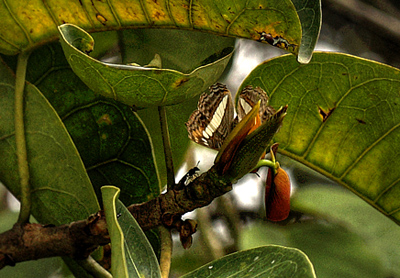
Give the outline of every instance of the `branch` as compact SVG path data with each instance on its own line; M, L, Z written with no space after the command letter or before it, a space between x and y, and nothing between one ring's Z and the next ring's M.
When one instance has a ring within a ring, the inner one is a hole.
M10 230L0 234L0 269L8 265L12 266L19 262L57 256L66 256L79 260L86 259L98 246L110 243L104 213L100 211L86 220L77 221L67 225L55 226L44 226L40 224L17 224ZM191 220L181 221L181 215L194 209L208 205L215 198L224 194L232 189L231 182L218 175L213 166L208 172L204 173L187 186L180 190L170 190L154 199L141 204L128 206L128 208L144 231L163 225L172 228L177 228L180 233L183 246L189 247L191 243L191 234L194 233L196 224Z
M215 167L212 167L209 171L205 172L188 185L181 190L168 190L165 194L161 195L156 198L144 203L131 205L127 208L135 218L143 230L148 230L161 225L165 225L171 227L177 227L180 223L180 216L189 211L208 205L216 198L228 192L232 189L232 185L229 179L225 179L217 173Z
M13 266L19 262L57 256L66 256L81 260L86 258L100 245L104 245L110 242L106 225L104 214L99 212L85 220L77 221L67 225L55 226L44 226L40 224L15 224L12 229L0 234L0 269L8 265Z

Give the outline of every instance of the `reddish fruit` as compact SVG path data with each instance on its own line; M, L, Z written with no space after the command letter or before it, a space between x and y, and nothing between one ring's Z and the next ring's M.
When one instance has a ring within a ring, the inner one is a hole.
M269 169L266 183L265 194L265 198L266 216L268 220L275 221L281 221L285 220L288 216L290 211L290 181L289 177L285 171L280 166L277 170L275 176L272 169Z

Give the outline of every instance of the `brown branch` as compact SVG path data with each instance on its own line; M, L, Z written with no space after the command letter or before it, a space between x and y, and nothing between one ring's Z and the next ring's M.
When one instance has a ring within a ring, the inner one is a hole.
M230 180L225 180L222 176L218 175L214 166L211 169L197 178L187 186L180 190L168 190L165 194L161 195L156 198L144 203L131 205L128 209L134 217L143 230L148 230L156 227L162 225L169 227L177 227L179 230L179 225L181 225L180 216L189 211L208 205L216 198L230 191L232 187Z
M57 256L67 256L76 259L85 259L100 245L104 245L110 243L104 215L99 212L85 220L73 222L67 225L55 226L44 226L40 224L15 224L12 229L0 234L0 269L8 265L12 266L19 262Z
M0 234L0 269L8 265L12 266L19 262L57 256L65 256L80 260L86 258L100 245L107 245L110 241L104 214L100 211L86 220L77 221L67 225L55 226L44 226L40 224L17 224L10 230ZM170 190L154 199L144 203L127 207L144 231L163 225L172 228L177 228L180 233L182 242L185 247L189 247L191 243L191 235L196 229L196 224L191 220L181 221L181 215L194 209L208 205L215 198L224 194L232 189L231 182L218 175L214 167L204 173L187 186L174 190Z

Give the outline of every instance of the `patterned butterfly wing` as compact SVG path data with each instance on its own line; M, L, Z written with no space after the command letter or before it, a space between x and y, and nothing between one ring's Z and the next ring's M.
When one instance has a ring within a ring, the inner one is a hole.
M234 113L233 102L229 91L225 85L218 83L216 83L209 88L210 92L202 94L198 102L198 108L191 115L186 125L189 135L189 137L192 141L210 148L218 150L226 137L231 132Z
M244 117L254 106L261 99L260 107L259 116L260 114L261 123L265 122L267 119L275 113L275 109L271 106L268 105L269 100L268 96L264 90L258 87L254 89L251 85L247 85L241 92L238 99L237 106L237 110L239 121L241 121Z

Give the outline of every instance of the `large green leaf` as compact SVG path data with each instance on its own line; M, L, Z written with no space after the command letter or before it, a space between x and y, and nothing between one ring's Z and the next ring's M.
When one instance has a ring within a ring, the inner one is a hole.
M298 223L286 226L280 226L273 223L261 222L263 223L255 223L244 230L241 236L240 247L245 249L270 244L277 244L299 249L306 253L313 264L315 271L316 277L328 278L345 277L361 277L366 278L387 277L379 258L365 241L356 234L342 226L325 222L321 223Z
M59 44L52 44L41 48L31 54L28 66L27 80L35 84L43 93L61 117L77 148L98 196L100 198L100 186L111 184L117 186L122 190L120 199L126 204L138 203L146 201L160 195L160 185L151 142L147 132L140 118L127 106L102 97L89 90L85 84L74 74L66 61Z
M61 44L68 62L73 70L89 88L102 95L108 98L139 108L177 104L198 95L210 85L215 82L222 73L228 63L232 53L233 48L225 55L221 58L208 64L199 67L187 74L174 70L125 65L110 64L101 62L92 58L84 53L92 50L94 41L92 37L82 29L76 26L68 24L64 24L59 27L61 40Z
M297 249L271 245L234 253L212 262L211 262L192 272L181 277L187 278L216 277L220 278L227 277L283 277L300 278L315 277L314 269L308 258L304 253Z
M27 83L25 91L25 129L26 135L30 176L30 183L32 187L32 213L39 222L58 225L71 222L75 220L82 219L99 210L99 206L91 184L78 153L62 122L47 100L35 86ZM20 189L15 145L14 128L14 88L15 78L2 62L0 68L1 89L0 94L0 179L15 196L20 197Z
M114 277L118 278L123 277L161 277L157 259L146 237L134 218L123 204L117 199L120 191L118 188L111 186L105 186L101 188L103 197L105 213L111 240L112 254L112 266L111 271Z
M285 56L267 61L256 68L243 82L242 87L249 84L262 87L271 97L271 105L275 107L288 104L288 114L280 131L274 139L280 143L280 152L301 162L352 190L365 200L398 223L400 223L400 165L400 97L400 70L371 61L347 55L330 53L316 53L309 65L299 65L293 57Z
M57 39L57 26L67 22L77 25L88 31L117 30L125 28L173 28L197 30L204 31L220 35L246 38L258 40L262 31L276 36L281 36L296 47L290 50L297 53L301 37L301 31L300 22L291 0L228 1L200 0L195 1L181 0L167 1L163 0L145 2L137 0L107 1L92 1L88 0L74 1L70 0L52 1L31 0L28 4L23 0L14 0L0 2L0 17L2 21L0 28L0 52L9 55L13 55L22 51L53 40Z
M400 277L400 271L398 263L400 260L400 230L396 224L388 218L382 217L380 213L364 202L359 198L344 188L338 187L314 185L305 187L296 191L292 199L291 205L294 210L325 219L329 221L343 225L354 233L359 235L365 241L361 244L366 246L368 253L373 253L377 260L381 262L382 268L388 273L384 275L380 277ZM356 275L357 271L364 268L354 263L354 269L355 275L351 275L355 277L359 276L366 277L362 275ZM337 249L333 241L329 241L330 246L327 250ZM353 252L360 255L360 260L365 252ZM338 275L335 277L349 277L350 275ZM326 256L332 258L333 256L327 252ZM353 253L348 252L349 256ZM340 261L337 265L341 265Z

